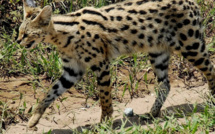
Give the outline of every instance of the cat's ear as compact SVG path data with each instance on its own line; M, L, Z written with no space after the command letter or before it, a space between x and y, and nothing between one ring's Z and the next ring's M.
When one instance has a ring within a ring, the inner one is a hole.
M32 9L36 7L36 5L34 1L35 0L23 0L23 6L24 20L28 17L30 17L33 11Z
M52 11L52 7L48 5L46 6L42 9L42 10L36 17L32 22L34 22L40 24L41 26L45 26L48 25L51 19Z

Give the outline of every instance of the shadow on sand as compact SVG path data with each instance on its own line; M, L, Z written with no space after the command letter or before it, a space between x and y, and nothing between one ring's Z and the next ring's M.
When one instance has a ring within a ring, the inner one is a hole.
M175 118L179 118L183 116L179 116L181 115L190 116L194 109L194 104L182 104L180 105L172 106L165 108L167 109L162 110L160 115L156 118L161 118L160 122L161 122L165 121L165 117L163 115L169 116L174 115L175 115ZM128 127L132 126L133 124L140 125L153 124L153 119L149 120L144 120L139 117L142 115L135 115L131 117L124 117L120 119L117 119L113 121L113 129L117 129L116 130L120 128L122 124L126 122L125 126L124 126L125 128ZM66 134L81 133L83 129L94 130L93 125L87 125L85 126L80 126L76 128L76 132L70 129L53 129L51 133L52 134ZM201 112L205 109L204 108L203 104L197 104L196 107L196 112ZM183 113L183 114L179 114L181 113ZM47 134L49 132L45 133ZM128 120L127 122L125 121ZM179 112L180 110L180 113Z

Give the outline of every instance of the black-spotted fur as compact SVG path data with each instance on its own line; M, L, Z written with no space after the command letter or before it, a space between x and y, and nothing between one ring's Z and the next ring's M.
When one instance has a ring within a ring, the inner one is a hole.
M72 87L82 76L87 68L91 68L97 75L98 85L100 92L100 99L102 110L101 120L111 116L113 111L111 92L111 86L109 65L111 60L116 57L123 54L130 54L138 52L148 52L151 63L157 78L160 83L160 89L155 102L150 112L153 116L157 116L169 92L170 88L168 77L168 65L170 54L174 51L179 53L196 67L204 74L208 81L210 91L214 96L215 92L214 73L214 68L211 63L205 45L202 23L203 21L197 4L192 0L133 0L107 6L98 9L91 7L87 7L72 13L61 15L51 15L51 7L47 6L42 9L34 7L29 7L28 3L24 2L24 20L20 28L18 43L29 48L42 41L56 45L62 56L64 72L60 78L53 86L46 96L39 104L29 122L29 127L35 126L38 122L47 107L59 96L68 89Z

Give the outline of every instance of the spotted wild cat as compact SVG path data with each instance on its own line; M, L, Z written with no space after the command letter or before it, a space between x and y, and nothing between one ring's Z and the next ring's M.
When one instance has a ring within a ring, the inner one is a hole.
M101 121L107 117L111 117L113 110L111 94L110 68L109 67L111 60L121 55L139 52L147 52L149 56L154 72L160 85L160 89L154 104L151 109L150 114L153 116L157 116L170 90L170 86L168 78L168 64L171 52L178 52L204 74L208 81L210 91L213 96L215 93L215 75L214 68L210 62L204 39L203 28L202 24L203 20L200 15L200 11L198 5L192 0L133 0L115 4L99 8L87 7L72 13L61 15L52 15L52 7L46 6L42 9L36 6L32 0L27 0L27 2L23 0L24 6L24 20L20 27L18 40L17 42L29 49L40 42L45 42L50 43L56 46L61 54L64 72L59 79L52 87L45 98L40 102L29 122L27 126L32 127L36 125L48 106L65 91L73 86L76 82L80 80L88 67L96 73L102 112L101 117Z

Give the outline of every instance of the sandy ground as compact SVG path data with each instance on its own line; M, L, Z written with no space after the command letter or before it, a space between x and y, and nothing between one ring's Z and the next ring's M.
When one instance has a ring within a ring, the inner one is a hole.
M45 133L52 129L52 134L69 134L73 132L69 129L77 128L80 132L84 128L89 128L89 125L91 125L99 123L100 117L100 113L101 111L99 105L93 101L88 102L89 108L84 108L82 105L85 100L83 97L79 97L71 97L65 101L63 101L63 105L60 106L60 114L55 106L53 111L53 109L48 109L45 114L42 118L37 126L37 131L29 130L26 128L27 122L24 121L14 125L10 125L4 133L7 134L38 134ZM206 92L208 92L207 88L207 84L201 84L196 87L191 88L187 89L185 85L181 82L177 80L171 80L171 90L167 100L164 105L161 113L169 113L170 114L175 113L175 109L179 109L184 111L186 115L186 113L191 113L193 108L194 104L197 104L197 112L202 110L203 97ZM151 92L150 94L142 98L135 98L125 103L120 103L114 100L114 112L113 116L114 118L114 122L113 126L116 130L122 123L122 120L125 120L122 115L125 108L133 108L135 114L143 114L149 111L155 99L155 93ZM140 121L137 116L129 118L130 122L127 123L126 126L127 127L131 126L131 123L141 124L142 126L146 128L146 122L144 121ZM183 119L178 118L179 121L183 122ZM148 123L152 125L153 123L147 122ZM58 103L56 101L54 105ZM162 118L162 114L160 115Z

